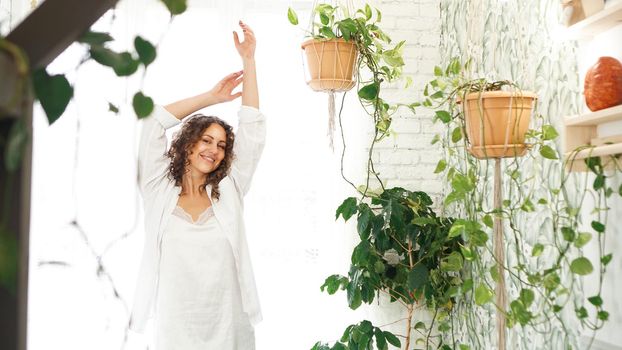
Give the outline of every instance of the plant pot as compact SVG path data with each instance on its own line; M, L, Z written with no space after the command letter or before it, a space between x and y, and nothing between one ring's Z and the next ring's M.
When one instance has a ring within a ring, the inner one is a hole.
M479 159L490 158L500 158L520 156L525 154L527 147L524 142L529 125L534 104L537 97L535 93L524 91L490 91L470 93L466 95L463 105L467 137L470 146L468 151Z
M314 91L349 91L355 84L353 77L358 56L358 52L354 43L343 39L335 39L324 41L310 39L302 43L302 48L305 52L307 70L309 74L307 78L307 83Z

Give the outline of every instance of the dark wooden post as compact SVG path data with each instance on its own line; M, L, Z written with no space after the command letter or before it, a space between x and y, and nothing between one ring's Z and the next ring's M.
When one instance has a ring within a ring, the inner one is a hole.
M8 226L9 231L13 233L18 243L18 268L17 291L15 295L0 286L0 349L5 350L26 350L27 330L27 315L30 212L32 144L31 138L27 145L20 169L10 176L4 166L4 147L0 148L0 189L10 190L10 212ZM46 0L7 36L7 40L23 49L28 57L31 70L47 66L98 19L118 1L116 0ZM15 86L16 67L11 57L5 53L0 52L0 117L0 136L5 140L11 125L15 122L16 118L23 118L30 138L32 137L32 96L28 94L22 97L19 109L10 111L3 108L14 92ZM0 193L0 199L4 198L5 193ZM10 187L4 184L10 179Z

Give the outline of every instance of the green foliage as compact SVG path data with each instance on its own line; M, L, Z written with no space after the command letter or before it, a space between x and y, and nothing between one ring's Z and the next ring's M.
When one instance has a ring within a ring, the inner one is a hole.
M390 83L401 78L404 64L403 53L405 41L401 41L393 46L391 38L381 29L380 24L382 17L381 12L367 4L353 13L349 13L345 7L321 3L314 8L312 13L313 21L312 27L306 32L307 36L320 41L335 39L342 39L354 43L359 57L356 63L360 88L357 92L360 101L369 115L373 118L376 128L375 142L389 135L392 114L401 106L407 107L414 112L415 104L391 104L380 97L383 83ZM288 8L287 15L288 21L295 26L299 24L298 16L292 8ZM362 81L361 70L369 70L371 78L367 81Z
M66 107L73 96L73 88L64 75L56 75L50 76L44 68L34 71L32 79L36 98L40 101L42 107L46 113L50 124L53 124L63 113Z
M432 209L433 202L425 192L409 191L402 188L390 188L363 201L353 197L345 199L336 211L336 218L347 220L356 217L360 241L352 252L350 269L347 276L333 275L328 277L320 289L331 295L340 290L345 290L349 308L356 309L364 303L371 304L380 292L388 294L392 302L400 301L408 305L423 303L429 307L442 309L444 313L450 312L457 296L468 292L470 288L463 288L461 275L465 267L464 258L461 248L464 242L460 234L449 234L455 219L438 217ZM373 326L366 320L359 324L348 327L338 346L345 346L349 349L372 349L374 338L377 349L386 349L390 345L400 347L400 341L392 334ZM314 349L333 349L326 344L317 342ZM469 223L469 230L476 226Z

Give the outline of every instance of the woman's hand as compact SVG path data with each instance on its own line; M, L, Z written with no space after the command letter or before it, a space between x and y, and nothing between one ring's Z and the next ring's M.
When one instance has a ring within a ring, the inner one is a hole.
M244 41L240 42L237 32L233 32L235 46L242 59L243 60L254 59L254 54L256 46L256 41L254 33L251 28L240 20L239 24L243 31L244 35Z
M239 71L230 74L225 77L212 88L208 93L209 96L212 100L210 104L214 104L231 101L241 96L243 92L238 92L232 95L232 92L243 80L242 76L244 71Z

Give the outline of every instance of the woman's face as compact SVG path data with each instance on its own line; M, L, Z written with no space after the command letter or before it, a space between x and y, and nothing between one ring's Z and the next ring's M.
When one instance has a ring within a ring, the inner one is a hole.
M193 146L188 157L190 164L189 166L194 168L202 173L207 174L216 170L225 156L225 151L227 135L225 129L217 123L213 123L204 130L200 139Z

